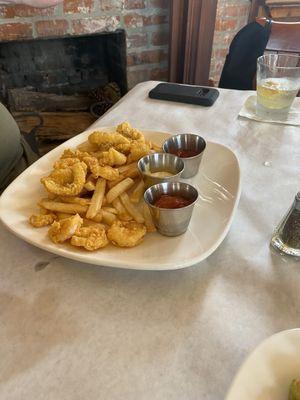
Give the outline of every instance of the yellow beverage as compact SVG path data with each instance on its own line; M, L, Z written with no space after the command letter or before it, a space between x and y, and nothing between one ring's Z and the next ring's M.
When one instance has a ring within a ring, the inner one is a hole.
M288 110L297 94L298 90L298 86L296 80L289 78L267 78L259 81L257 87L257 100L258 104L267 109L274 110L280 110L282 111L286 109Z

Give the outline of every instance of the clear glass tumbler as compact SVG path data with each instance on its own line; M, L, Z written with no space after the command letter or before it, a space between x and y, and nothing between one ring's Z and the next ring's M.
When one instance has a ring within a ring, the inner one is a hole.
M262 117L277 120L282 120L286 119L291 106L300 88L300 57L295 55L277 54L267 54L258 58L257 63L257 114Z

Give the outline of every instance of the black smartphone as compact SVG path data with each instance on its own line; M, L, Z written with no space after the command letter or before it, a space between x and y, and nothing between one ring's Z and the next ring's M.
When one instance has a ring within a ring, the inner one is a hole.
M172 101L183 103L194 104L208 107L213 105L219 95L219 91L217 89L198 86L178 84L172 83L160 83L154 88L149 92L149 97L153 99Z

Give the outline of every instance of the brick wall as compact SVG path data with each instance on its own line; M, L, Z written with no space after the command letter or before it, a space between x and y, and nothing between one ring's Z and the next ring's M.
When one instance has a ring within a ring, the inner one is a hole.
M125 28L127 36L128 83L131 88L136 83L150 79L162 80L167 79L168 57L169 0L65 0L63 4L53 7L41 9L21 5L15 6L0 6L0 40L13 40L31 38L85 34L102 31L112 31L118 28Z
M247 24L250 7L251 3L250 0L218 0L217 12L214 37L211 63L210 76L214 81L216 83L218 83L228 49L231 42L236 33L244 26Z

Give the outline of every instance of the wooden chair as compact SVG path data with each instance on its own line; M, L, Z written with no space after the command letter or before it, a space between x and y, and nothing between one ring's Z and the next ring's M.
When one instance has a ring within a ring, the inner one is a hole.
M294 54L300 55L300 22L286 22L272 21L271 30L269 40L267 44L266 51L271 52ZM256 22L263 26L267 23L267 18L256 18Z

